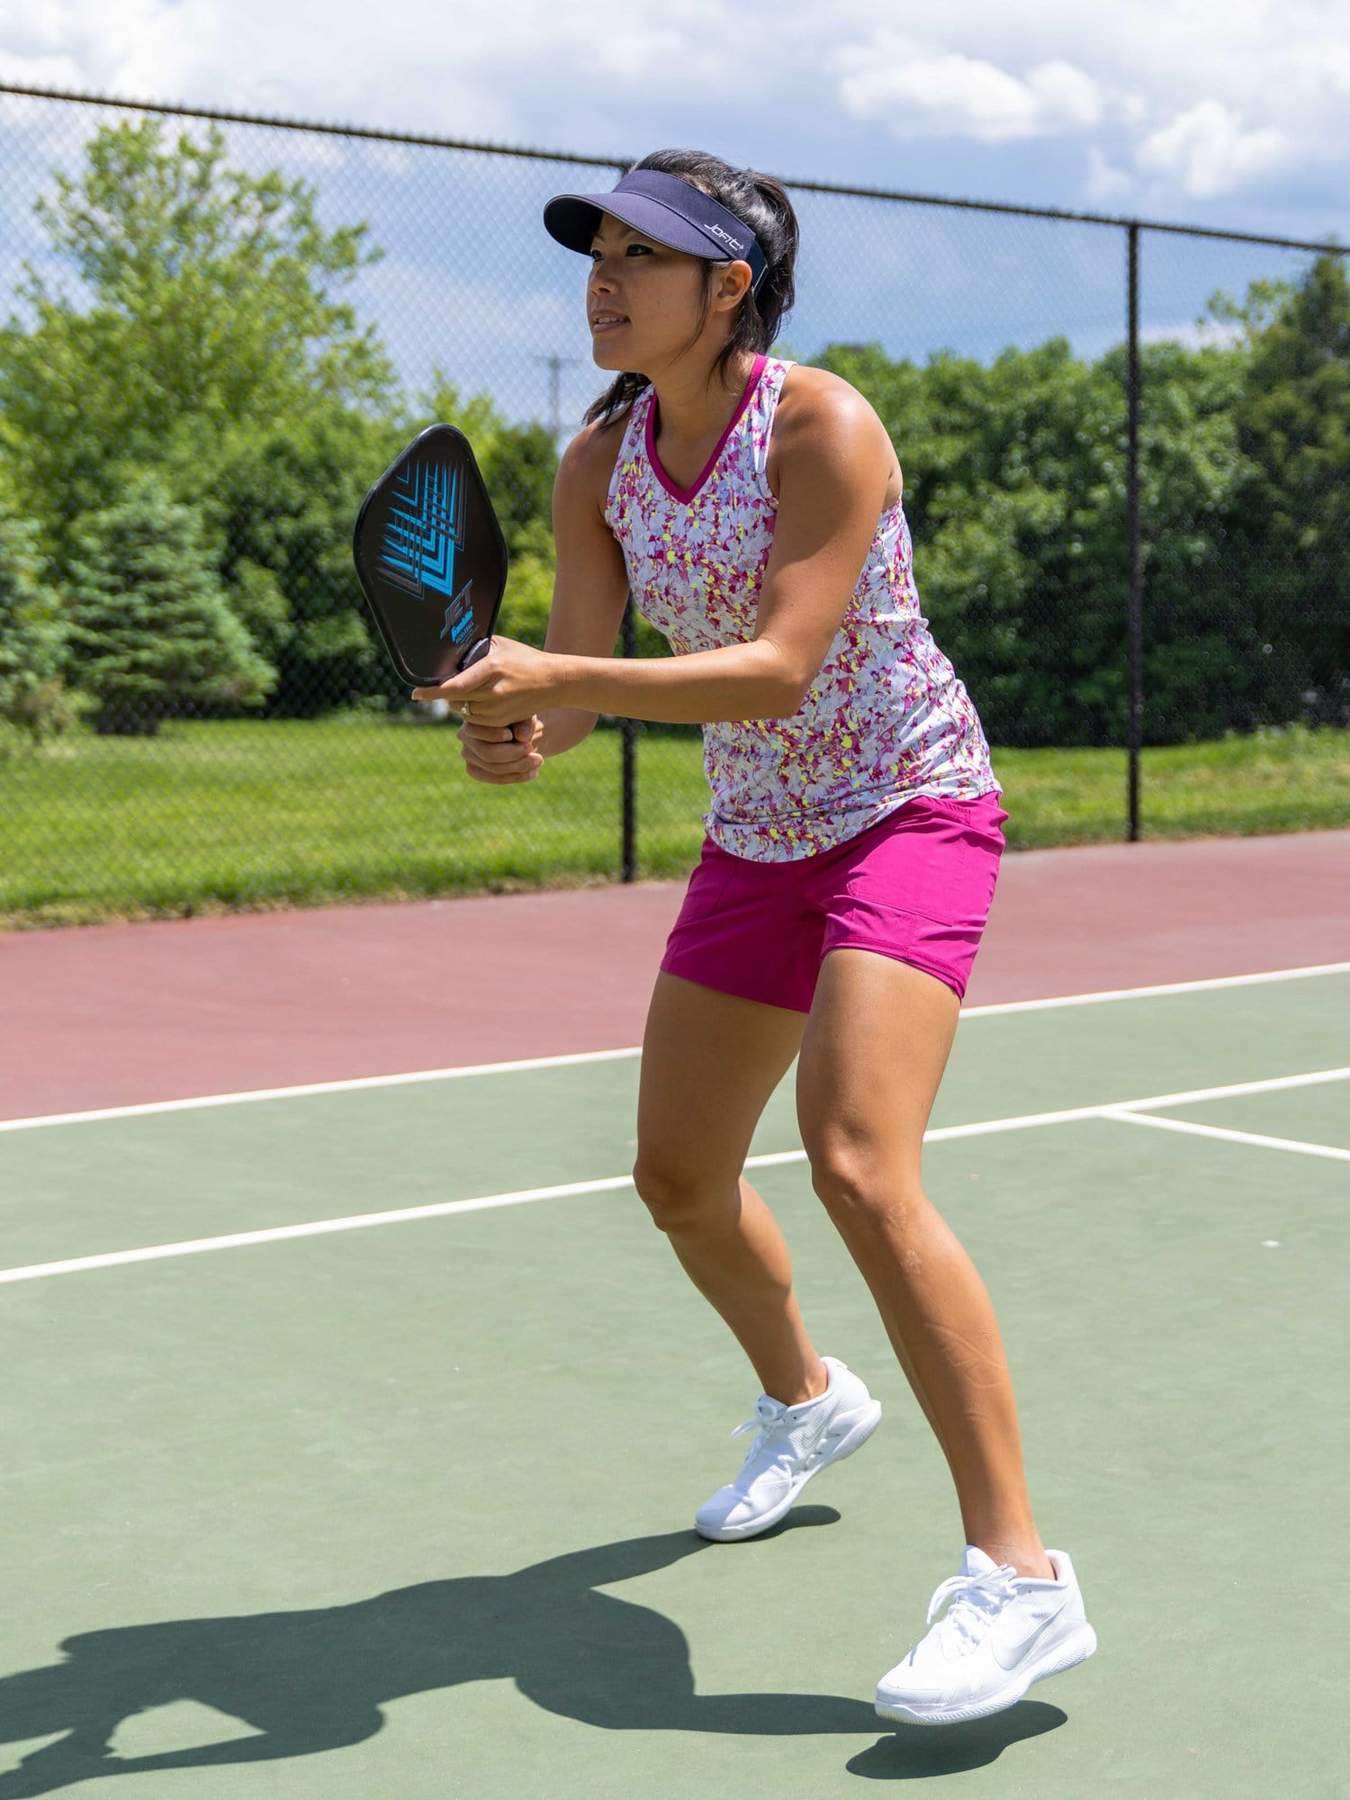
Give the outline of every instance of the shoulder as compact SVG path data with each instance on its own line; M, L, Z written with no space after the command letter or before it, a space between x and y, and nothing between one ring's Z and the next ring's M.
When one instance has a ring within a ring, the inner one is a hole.
M869 400L850 383L829 370L793 363L786 372L775 416L772 444L778 469L786 462L827 460L860 469L874 469L880 459L899 481L899 469L888 432Z
M845 436L875 437L878 432L885 437L884 428L871 403L845 379L828 370L795 363L787 369L779 399L775 428L806 436L822 429Z
M586 425L569 441L560 459L557 478L558 484L574 495L589 497L600 510L604 509L617 456L632 414L631 408L617 418L607 421L595 421ZM634 405L642 403L640 394Z

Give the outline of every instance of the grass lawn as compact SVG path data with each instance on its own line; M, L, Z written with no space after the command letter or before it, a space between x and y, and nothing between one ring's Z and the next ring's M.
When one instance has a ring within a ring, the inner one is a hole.
M602 730L523 786L493 789L467 779L452 726L354 713L318 721L170 723L153 739L100 738L78 732L35 754L0 742L0 927L17 927L601 882L617 878L620 862L620 737ZM1350 826L1350 733L1289 727L1249 737L1143 751L1141 817L1144 837L1261 833ZM1005 792L1009 849L1120 840L1125 836L1126 758L1120 750L999 750L993 764ZM639 875L683 878L697 858L707 797L696 730L684 735L643 735L638 752Z

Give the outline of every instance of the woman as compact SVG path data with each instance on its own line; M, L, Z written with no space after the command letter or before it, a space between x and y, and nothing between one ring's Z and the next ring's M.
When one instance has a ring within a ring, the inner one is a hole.
M872 406L842 378L767 355L793 297L798 223L779 183L690 150L647 156L606 195L556 195L543 214L551 236L592 259L586 298L596 364L619 373L562 456L555 489L556 589L543 652L500 637L483 662L419 698L445 697L463 715L462 750L471 774L488 783L518 783L589 734L599 713L702 725L712 801L703 848L656 978L643 1047L635 1185L684 1267L739 1340L762 1385L743 1468L695 1513L697 1531L723 1541L752 1537L777 1523L812 1476L863 1446L881 1415L862 1380L839 1359L817 1354L793 1297L788 1249L767 1206L741 1173L758 1116L796 1056L798 1119L816 1190L868 1284L902 1368L944 1451L957 1489L966 1544L962 1568L934 1593L926 1634L877 1685L879 1713L932 1725L977 1718L1014 1704L1034 1681L1080 1662L1096 1648L1070 1556L1042 1546L1026 1490L1013 1394L994 1313L976 1268L920 1187L921 1144L995 886L1005 814L977 712L918 608L897 456ZM673 658L627 661L611 655L629 589L638 609L670 639Z

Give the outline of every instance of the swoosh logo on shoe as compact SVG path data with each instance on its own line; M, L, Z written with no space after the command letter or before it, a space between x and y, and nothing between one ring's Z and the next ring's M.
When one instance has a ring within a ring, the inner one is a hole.
M1053 1614L1038 1623L1032 1631L1018 1640L1000 1643L996 1635L991 1647L995 1659L1005 1671L1011 1671L1023 1658L1045 1631L1062 1616L1068 1605L1067 1599Z
M803 1439L798 1455L799 1460L803 1461L819 1447L836 1412L837 1408L823 1409L819 1420L810 1421L816 1428Z

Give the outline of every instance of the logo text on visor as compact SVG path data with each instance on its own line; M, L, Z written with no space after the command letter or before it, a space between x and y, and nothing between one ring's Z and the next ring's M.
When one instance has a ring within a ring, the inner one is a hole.
M703 224L701 228L724 241L734 250L739 251L742 247L741 241L733 237L718 224Z

